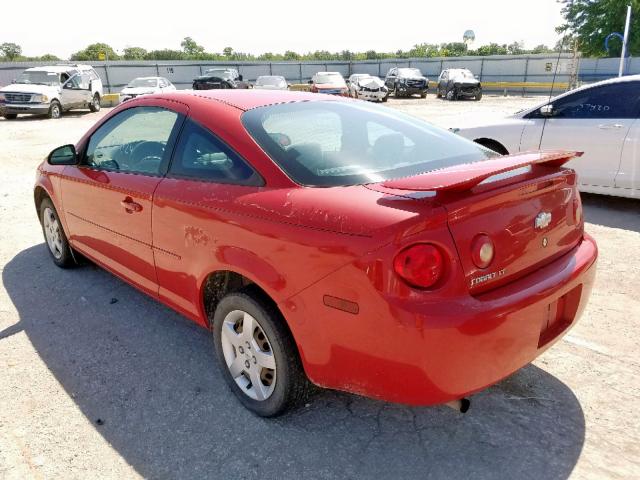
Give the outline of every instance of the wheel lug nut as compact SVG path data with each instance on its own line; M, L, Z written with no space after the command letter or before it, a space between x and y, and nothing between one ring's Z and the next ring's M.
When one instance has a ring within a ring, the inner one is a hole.
M243 354L244 352L244 348L240 346L238 349L240 354Z
M257 360L255 356L251 357L253 358L253 363L256 364L257 364Z
M250 368L250 363L247 359L245 362L245 366L246 368Z

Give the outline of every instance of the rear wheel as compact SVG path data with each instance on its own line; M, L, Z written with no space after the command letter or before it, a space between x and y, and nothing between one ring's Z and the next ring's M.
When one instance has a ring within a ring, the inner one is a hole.
M8 120L12 120L17 118L18 115L16 114L6 114L2 115Z
M48 249L54 263L61 268L68 268L74 266L75 262L66 236L62 227L62 225L56 210L49 198L45 198L40 205L40 218L44 236L47 244Z
M453 101L457 100L457 92L455 92L455 90L451 89L453 90L449 90L446 95L447 100Z
M62 109L60 103L56 100L52 100L50 106L48 113L48 117L52 119L59 119L62 115Z
M420 97L424 99L425 97L426 99L427 93L428 92L422 92L420 95Z
M310 384L306 377L294 342L279 312L254 288L248 288L228 294L219 303L215 311L212 328L216 354L223 377L240 402L248 409L260 416L269 417L281 414L304 400L310 391Z
M91 102L89 106L90 111L92 112L96 112L100 111L101 107L100 95L97 92L93 97Z
M482 91L479 91L475 96L475 98L474 96L475 101L480 101L482 97Z
M394 91L394 96L397 98L401 98L402 96L402 94L400 92L398 87L396 86L395 90Z

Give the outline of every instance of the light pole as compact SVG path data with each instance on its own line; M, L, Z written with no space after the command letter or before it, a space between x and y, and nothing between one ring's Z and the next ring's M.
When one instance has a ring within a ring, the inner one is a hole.
M622 50L619 67L619 77L623 76L625 67L625 61L627 49L629 31L630 27L631 11L631 5L627 5L627 13L624 34L623 41Z

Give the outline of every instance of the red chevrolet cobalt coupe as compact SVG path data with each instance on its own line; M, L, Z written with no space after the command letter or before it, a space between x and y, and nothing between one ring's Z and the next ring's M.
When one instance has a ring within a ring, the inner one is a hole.
M98 122L77 144L56 148L38 170L34 199L53 263L61 267L73 266L79 253L213 332L215 350L225 380L244 405L261 416L275 416L303 399L313 384L395 402L420 405L455 402L504 378L536 358L574 324L587 302L595 274L596 244L583 230L582 209L574 171L562 167L576 152L536 152L502 157L474 143L393 110L343 98L296 92L222 90L151 95L128 101Z

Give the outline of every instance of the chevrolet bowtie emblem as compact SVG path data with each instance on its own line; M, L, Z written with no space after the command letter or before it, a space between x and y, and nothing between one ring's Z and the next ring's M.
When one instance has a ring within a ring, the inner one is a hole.
M540 212L535 218L535 220L534 225L536 229L543 229L547 227L551 222L552 217L551 213L547 212Z

